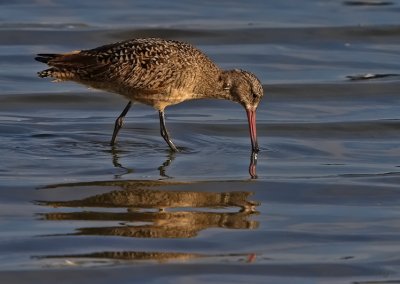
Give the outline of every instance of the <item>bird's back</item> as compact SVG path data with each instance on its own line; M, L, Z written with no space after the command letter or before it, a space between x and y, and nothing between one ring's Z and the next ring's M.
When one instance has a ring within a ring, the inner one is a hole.
M143 93L162 93L167 89L194 88L197 83L207 84L208 77L219 72L219 68L203 53L189 44L176 41L153 38L146 38L123 41L88 50L77 51L64 54L39 54L36 60L48 64L51 68L38 73L40 77L52 77L58 81L69 80L85 84L95 88L102 89L126 95L139 91Z

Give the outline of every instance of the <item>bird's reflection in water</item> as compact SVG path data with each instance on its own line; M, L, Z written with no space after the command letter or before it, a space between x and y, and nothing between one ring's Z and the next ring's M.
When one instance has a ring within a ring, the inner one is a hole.
M260 204L247 198L253 193L240 191L224 192L212 192L173 190L162 190L148 189L152 187L166 185L184 186L185 183L161 181L148 181L118 181L64 184L49 186L47 188L97 187L120 187L120 189L79 199L63 201L38 201L38 204L52 207L85 208L85 211L73 212L57 212L40 214L43 219L61 221L65 220L108 221L117 221L115 226L103 226L77 228L74 235L87 235L118 236L144 238L190 238L196 236L199 231L211 228L242 229L254 229L258 227L258 221L249 220L252 215L257 214L256 207ZM226 210L233 207L239 207L236 212ZM87 211L87 208L96 208L96 211ZM126 210L116 213L117 208ZM186 183L187 186L194 183Z
M114 167L122 169L125 171L122 173L115 175L116 180L127 174L133 173L134 170L123 166L120 162L120 155L119 157L120 151L116 146L112 146L110 152L112 156L112 162ZM162 178L167 178L167 179L171 178L166 172L168 168L174 160L176 156L176 152L170 150L165 161L158 167L159 173ZM252 150L250 158L249 169L248 171L251 179L257 179L258 177L256 172L258 153L253 151Z
M106 221L118 221L118 226L100 227L93 227L79 228L74 235L90 235L117 236L141 238L188 238L195 237L200 230L216 227L220 228L237 229L254 229L258 227L258 223L254 221L249 221L248 217L255 212L226 213L208 212L138 212L116 213L91 212L53 213L48 213L43 215L46 220L55 220L59 221L63 220ZM144 221L149 224L143 224Z
M57 195L59 200L41 200L36 203L42 206L54 207L53 212L39 213L40 218L47 221L77 221L76 225L83 224L79 221L96 222L94 226L77 227L74 232L65 234L52 235L53 237L62 236L116 236L134 238L150 238L154 239L171 238L192 238L197 236L200 231L212 228L229 229L256 229L259 225L258 221L251 220L252 216L258 214L256 207L260 205L257 201L248 200L252 193L244 191L224 191L215 187L209 182L175 182L166 173L167 168L175 158L172 152L158 169L163 180L118 180L125 174L133 173L132 169L124 168L119 161L119 153L114 147L112 153L114 166L123 169L125 173L115 176L115 181L102 181L58 184L46 186L43 190L61 190ZM64 265L88 263L94 265L99 263L114 264L123 261L155 261L160 263L169 262L179 262L199 259L248 262L253 262L256 255L252 253L226 254L207 254L184 252L145 251L107 251L79 254L65 254L38 256L44 261L49 260L51 265L55 264L54 259L65 260ZM256 178L255 170L256 156L252 155L249 170L252 178ZM205 191L199 191L198 186L211 187ZM76 194L87 196L76 198Z
M210 254L192 253L170 252L158 252L154 251L150 252L138 251L105 251L101 252L90 253L57 255L51 255L36 257L40 259L68 259L70 264L72 258L77 265L85 260L91 261L89 259L96 260L121 261L155 261L159 263L176 262L184 262L196 259L205 259L209 262L210 258L217 259L228 259L231 261L238 261L253 262L255 258L255 254L251 253L247 254Z
M256 171L257 164L258 154L257 152L252 151L250 159L249 170L250 177L253 179L257 179L258 177Z
M115 178L118 179L127 174L133 173L134 171L135 170L125 167L119 162L120 156L119 157L120 151L114 146L112 146L110 152L112 156L112 161L113 165L115 168L119 168L124 170L123 173L117 174L114 175Z
M124 166L120 163L120 153L124 151L119 150L116 146L112 146L110 151L106 151L112 154L112 163L115 168L123 169L122 173L116 174L113 176L117 179L119 179L125 175L130 174L134 172L134 169L129 168ZM175 152L171 151L170 150L165 161L158 168L161 177L164 178L172 178L166 174L166 170L170 165L175 158Z
M171 178L170 176L166 174L166 170L170 165L175 158L175 152L170 151L168 156L164 163L158 168L159 172L161 177L166 178Z

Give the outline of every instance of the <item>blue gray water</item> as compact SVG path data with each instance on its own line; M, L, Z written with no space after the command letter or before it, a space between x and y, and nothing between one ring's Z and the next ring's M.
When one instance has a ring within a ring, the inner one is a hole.
M59 283L131 283L135 281L149 283L233 283L396 283L400 282L400 24L400 1L361 0L357 1L182 1L28 1L0 1L0 277L4 283L51 283L56 277ZM263 83L266 95L257 112L260 152L257 158L257 180L250 177L250 143L245 112L240 106L230 102L207 100L187 102L167 109L167 123L175 143L184 149L183 153L171 154L159 134L157 113L149 107L134 104L114 148L109 146L115 119L126 104L125 98L70 83L53 83L35 76L45 66L33 60L36 53L63 52L94 47L115 41L135 37L162 37L192 42L224 68L242 68L257 74Z

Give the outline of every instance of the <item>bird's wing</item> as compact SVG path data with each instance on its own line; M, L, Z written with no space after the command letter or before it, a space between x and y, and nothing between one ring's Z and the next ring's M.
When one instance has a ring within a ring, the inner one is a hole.
M122 41L88 50L76 51L64 54L39 54L36 60L46 63L52 68L39 72L39 77L51 77L61 80L67 80L78 81L89 84L96 82L107 82L144 90L154 90L163 88L165 86L173 86L185 81L181 76L188 76L195 70L196 60L200 57L206 58L202 53L189 44L175 41L151 38Z
M158 39L137 39L125 41L103 46L90 50L85 50L80 53L90 57L95 57L99 65L107 68L99 68L99 72L92 74L93 78L100 78L105 77L114 80L123 81L123 83L132 87L145 89L152 88L159 88L165 85L170 85L171 81L176 77L178 73L180 74L190 67L190 57L188 51L194 48L188 44L184 44L173 41Z

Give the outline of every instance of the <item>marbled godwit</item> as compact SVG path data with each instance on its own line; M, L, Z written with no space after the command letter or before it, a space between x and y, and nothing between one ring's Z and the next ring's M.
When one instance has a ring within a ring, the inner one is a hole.
M39 54L35 59L52 67L38 73L39 77L51 77L58 81L74 81L98 89L120 94L126 97L129 101L125 108L115 122L111 145L115 143L116 137L123 123L124 118L131 106L132 102L137 102L152 106L159 112L160 126L161 135L173 151L179 151L171 140L165 124L164 110L167 106L177 104L187 100L205 98L225 99L240 103L246 110L248 119L252 150L258 152L258 147L256 131L256 109L263 95L262 85L255 75L249 72L241 70L222 70L203 53L191 45L183 42L151 38L143 38L124 41L102 46L94 49L77 51L63 54Z

